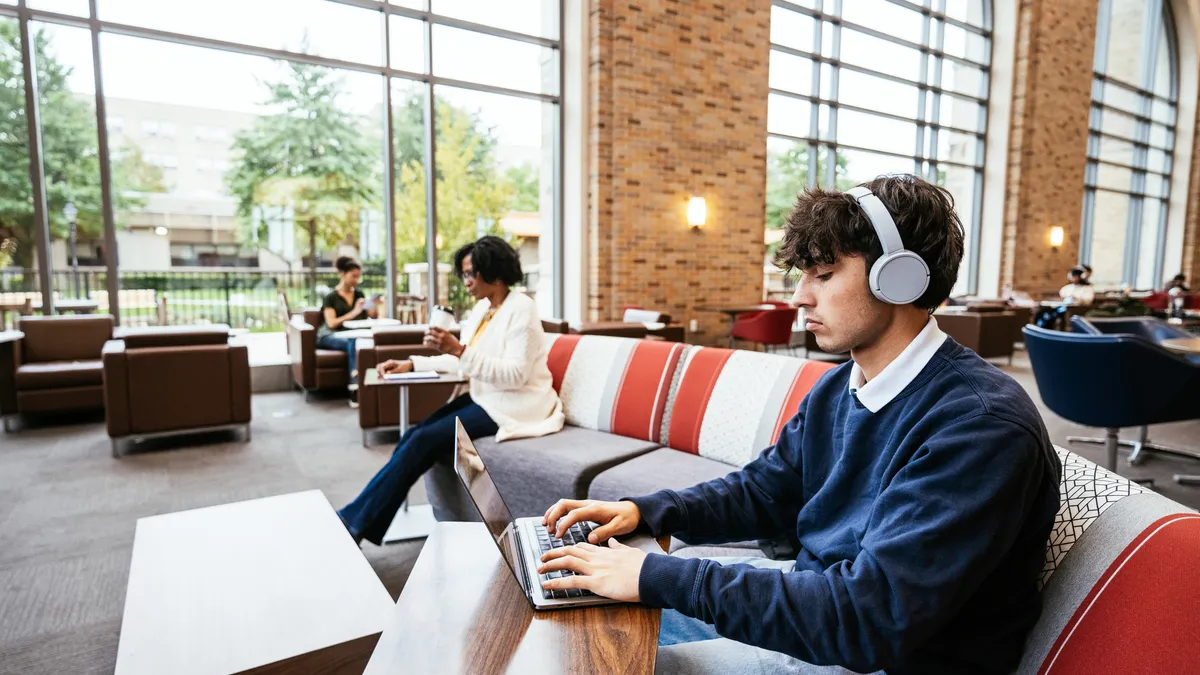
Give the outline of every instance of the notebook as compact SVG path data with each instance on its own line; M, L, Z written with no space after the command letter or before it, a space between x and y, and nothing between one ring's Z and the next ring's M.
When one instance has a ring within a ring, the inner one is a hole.
M433 371L413 371L415 372L383 374L382 378L384 382L406 381L417 380L440 379L440 373Z

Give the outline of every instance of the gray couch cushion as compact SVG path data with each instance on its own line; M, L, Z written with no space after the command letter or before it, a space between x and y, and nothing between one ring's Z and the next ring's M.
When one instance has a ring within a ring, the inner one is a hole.
M661 448L619 465L595 477L588 492L588 498L609 501L648 494L664 489L682 489L727 475L739 468L721 462L667 448ZM717 546L690 546L672 537L670 552L683 557L764 556L758 542L746 541L728 543Z
M664 489L681 489L724 476L739 469L728 464L668 448L660 448L614 467L595 477L588 492L588 498L609 501L648 494Z
M515 439L498 444L493 437L477 439L475 444L507 505L515 517L541 516L559 498L586 498L592 481L597 475L660 446L650 442L567 425L560 433L537 438Z

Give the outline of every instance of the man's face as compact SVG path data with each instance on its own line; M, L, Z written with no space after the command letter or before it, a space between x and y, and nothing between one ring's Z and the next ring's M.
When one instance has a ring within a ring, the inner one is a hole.
M804 270L791 301L792 306L805 310L806 330L813 334L820 348L825 352L840 353L872 344L887 328L888 306L877 299L870 291L866 264L863 256L842 256L832 265L815 265Z

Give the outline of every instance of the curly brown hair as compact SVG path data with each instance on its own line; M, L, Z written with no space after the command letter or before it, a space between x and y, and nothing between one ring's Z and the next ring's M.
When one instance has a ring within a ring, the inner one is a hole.
M926 292L912 304L930 312L947 299L957 279L964 248L964 232L950 193L943 188L910 174L885 175L862 184L881 200L892 216L906 248L920 256L930 268L930 281ZM882 246L868 218L855 199L846 193L819 188L810 188L798 195L796 204L786 220L784 235L775 257L775 264L786 272L806 269L818 264L831 265L841 256L863 256L868 270L883 255Z

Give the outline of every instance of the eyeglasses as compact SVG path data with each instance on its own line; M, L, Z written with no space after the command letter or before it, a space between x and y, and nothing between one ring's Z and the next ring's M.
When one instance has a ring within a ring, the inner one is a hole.
M464 270L458 275L463 282L465 282L469 279L474 279L478 277L478 271L472 269L470 270Z

